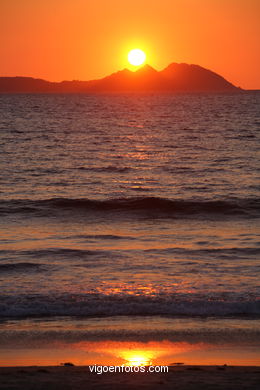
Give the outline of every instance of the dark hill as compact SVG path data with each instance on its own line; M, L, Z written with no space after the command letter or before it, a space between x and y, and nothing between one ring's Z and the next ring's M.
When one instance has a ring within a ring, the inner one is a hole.
M0 93L105 93L144 92L151 92L155 93L166 92L170 93L177 92L232 92L241 91L241 89L236 87L230 83L221 76L211 71L197 65L193 65L172 63L166 68L159 72L148 65L143 66L135 72L125 69L112 74L102 79L87 81L64 81L59 83L46 81L41 79L36 79L28 77L0 77Z
M177 90L186 91L188 92L199 91L203 92L208 91L223 91L236 90L237 88L230 83L221 76L209 70L204 68L197 65L182 64L172 63L160 73L164 78L168 80L170 86Z
M0 77L0 93L28 93L32 92L37 93L45 93L52 92L58 83L54 83L46 81L41 79L37 79L29 77Z

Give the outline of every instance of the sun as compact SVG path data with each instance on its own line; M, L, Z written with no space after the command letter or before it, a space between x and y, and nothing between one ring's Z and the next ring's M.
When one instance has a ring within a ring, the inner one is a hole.
M140 49L132 49L128 54L128 60L131 65L138 66L142 65L145 62L146 58L146 54Z

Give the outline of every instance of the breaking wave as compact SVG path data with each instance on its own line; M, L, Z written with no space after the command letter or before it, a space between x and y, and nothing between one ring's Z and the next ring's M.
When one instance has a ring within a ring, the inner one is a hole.
M129 214L140 214L157 216L182 217L197 216L218 215L222 217L226 215L231 216L245 216L256 217L260 216L260 199L242 199L212 200L189 200L175 199L175 200L156 197L136 197L132 198L122 198L101 200L83 199L59 198L55 198L43 200L19 200L3 201L0 206L0 214L19 213L31 214L36 213L44 216L59 212L74 212L87 213L91 212L110 213L119 212Z

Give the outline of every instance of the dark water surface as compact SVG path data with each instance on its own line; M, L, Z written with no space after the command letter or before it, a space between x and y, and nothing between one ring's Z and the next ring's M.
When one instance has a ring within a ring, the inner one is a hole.
M0 314L3 319L36 316L107 316L130 315L205 316L242 318L247 315L255 318L260 314L259 295L259 235L260 200L259 191L259 113L260 93L245 93L240 94L136 96L38 95L0 95L0 153L1 174L0 233L2 238L0 249Z
M196 314L258 314L259 278L259 220L260 212L258 152L259 140L259 93L231 95L121 96L49 95L0 95L1 161L1 258L0 263L2 300L0 314L6 316L53 314Z

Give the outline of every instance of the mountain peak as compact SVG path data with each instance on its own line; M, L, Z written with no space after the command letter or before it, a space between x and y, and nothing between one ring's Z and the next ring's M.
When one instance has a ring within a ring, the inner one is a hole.
M133 73L158 73L158 71L156 70L148 64L146 64L144 65L140 68Z
M173 85L177 91L190 92L217 92L236 91L240 90L224 78L218 74L210 70L195 64L179 63L172 63L159 73L169 82L169 83Z

